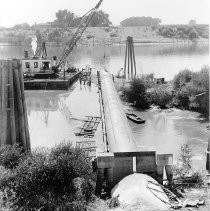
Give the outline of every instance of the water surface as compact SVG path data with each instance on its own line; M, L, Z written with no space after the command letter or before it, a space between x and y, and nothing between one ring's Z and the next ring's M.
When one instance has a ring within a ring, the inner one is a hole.
M188 68L194 71L200 70L203 65L209 64L209 47L208 43L190 44L184 43L186 44L159 44L135 45L135 51L137 70L137 74L141 74L154 73L156 77L163 77L167 80L173 79L174 75L178 73L181 70ZM98 69L103 69L105 68L112 73L116 74L119 70L124 64L125 45L113 46L84 46L75 48L68 58L70 64L76 67L83 68L88 64L92 67ZM32 56L32 49L25 47L21 47L15 46L11 47L5 46L0 46L0 58L6 58L10 57L22 58L24 49L29 50ZM59 56L62 50L62 47L47 47L48 54L49 58L55 55Z
M69 141L76 142L78 138L74 134L82 124L82 120L87 115L100 116L100 109L98 99L97 86L93 83L91 87L82 85L77 82L67 91L26 91L26 95L31 143L33 148L40 146L51 147L59 143L64 140ZM150 109L146 111L134 111L147 121L144 125L139 125L129 122L133 132L139 150L155 150L159 153L173 153L176 161L181 144L188 143L193 152L193 164L195 168L205 169L205 152L207 148L207 136L209 135L206 130L206 124L197 112L182 111L177 109L167 110ZM204 65L209 64L209 48L208 43L194 45L175 45L171 44L157 45L141 45L135 46L135 50L138 74L147 73L154 73L156 77L165 77L167 81L173 79L174 75L184 68L188 68L197 71ZM80 68L84 67L89 64L97 70L106 69L115 74L124 64L124 58L125 46L109 46L81 47L75 48L73 52L68 59L71 64ZM22 58L24 49L31 51L31 49L17 46L10 47L0 46L0 58ZM54 47L48 47L48 56L59 55L62 48ZM99 126L95 139L101 139L101 130ZM133 109L133 108L125 106L125 109Z

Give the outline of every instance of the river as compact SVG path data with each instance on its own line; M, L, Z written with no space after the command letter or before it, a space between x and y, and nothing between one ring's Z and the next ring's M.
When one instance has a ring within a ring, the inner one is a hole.
M26 91L26 96L31 143L32 147L51 147L59 143L64 140L75 142L77 138L74 134L82 124L81 120L87 115L100 116L100 110L98 100L97 86L93 83L91 87L79 84L77 81L68 91ZM178 156L181 145L187 143L191 149L193 154L193 164L194 168L202 170L205 168L205 152L207 148L207 140L208 134L206 128L207 122L197 112L183 111L177 109L165 110L161 110L153 108L146 111L139 111L129 106L124 105L125 109L134 109L134 112L138 114L146 120L145 124L139 125L129 122L137 145L140 150L155 150L159 153L174 153L175 162ZM172 80L175 74L184 68L188 68L194 71L200 70L203 65L209 64L209 47L207 43L195 45L175 45L171 44L151 45L141 45L135 46L135 51L138 74L154 73L156 77L163 77L167 80ZM96 70L106 69L115 74L123 65L125 46L110 46L80 47L76 48L69 58L69 62L76 67L83 68L87 63ZM31 49L18 46L8 47L10 46L0 46L0 58L22 58L24 48L31 51ZM59 55L61 49L57 47L50 47L48 50L48 56ZM100 125L96 137L100 138Z

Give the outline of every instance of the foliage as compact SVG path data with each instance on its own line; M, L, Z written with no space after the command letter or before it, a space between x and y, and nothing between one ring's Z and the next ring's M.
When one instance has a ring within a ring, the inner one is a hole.
M48 41L53 42L59 42L61 39L61 32L60 34L59 30L56 29L52 31L48 34Z
M196 20L191 19L189 22L189 25L192 26L196 25Z
M117 197L113 197L110 201L109 204L109 208L112 208L110 209L114 208L119 207L120 203L118 197L120 196L118 195Z
M205 66L198 72L193 72L189 69L185 69L181 71L174 77L173 84L173 90L171 90L171 86L167 84L160 85L156 85L154 81L154 74L149 74L144 76L140 79L136 79L132 80L128 88L123 87L123 94L126 100L141 108L148 108L152 104L158 105L162 108L167 108L173 106L184 109L186 109L200 112L201 113L208 117L209 115L209 66Z
M3 166L8 169L12 169L18 166L18 165L20 161L23 157L24 156L23 152L23 148L18 145L19 144L16 144L12 145L7 145L0 147L0 165Z
M30 25L27 23L21 23L23 24L18 24L14 25L13 29L14 28L15 29L19 29L23 30L26 29L30 29Z
M79 17L75 16L75 14L65 9L66 10L59 10L56 14L56 20L54 21L54 25L58 27L64 28L65 27L77 27L79 24L81 20L81 17ZM96 11L89 24L89 26L94 27L107 27L111 25L112 24L110 20L109 19L109 15L103 11L101 10L97 11Z
M67 27L72 26L73 20L74 22L75 17L74 13L71 12L66 9L62 10L58 10L58 12L56 14L56 20L54 21L54 25L58 26L59 27Z
M148 96L150 103L150 104L154 104L158 106L160 106L160 108L168 108L170 106L172 99L173 95L172 97L172 92L168 89L169 88L163 85L159 85L154 88L149 92L148 91Z
M141 16L143 17L131 17L124 20L119 24L124 27L131 26L143 26L156 27L160 25L161 21L161 19L157 18L147 17Z
M137 79L133 79L130 83L130 86L128 88L124 88L123 93L124 96L126 97L127 101L135 104L135 106L142 108L147 108L149 107L148 100L146 94L146 87L144 81L142 79L136 78Z
M178 159L177 158L178 162L176 166L174 166L173 172L174 170L174 175L177 177L179 177L183 178L187 176L192 173L192 156L191 149L190 149L188 144L183 144L180 149L180 151Z
M93 17L90 22L90 26L93 27L107 27L113 24L111 22L109 19L109 15L103 11L101 10L97 11L96 11Z
M151 88L155 86L154 79L154 73L149 73L151 74L147 74L143 75L144 85L145 83L146 88Z
M190 82L192 78L193 72L188 69L183 69L185 70L181 71L176 75L175 76L173 80L173 86L175 90L177 90L183 87L183 85L184 87L186 83Z
M188 188L189 187L200 186L202 185L204 180L202 175L198 172L194 172L192 169L192 154L191 149L190 149L188 144L183 144L180 149L180 151L177 164L173 166L173 173L176 179L174 183L183 184L185 187L187 183Z
M206 30L204 26L200 31L197 30L197 26L191 26L187 25L189 26L178 26L180 27L174 26L163 26L158 29L158 34L164 37L171 38L180 39L184 40L188 39L192 41L193 41L199 38L200 35Z
M94 177L91 166L90 159L86 156L85 152L78 148L73 148L71 144L67 143L63 143L51 149L53 150L48 154L41 152L34 152L26 156L13 171L10 177L6 177L6 179L2 179L0 183L0 189L3 190L14 191L16 196L13 202L13 208L27 210L36 210L40 209L45 210L55 210L62 207L71 210L85 210L86 203L91 200L94 188Z
M173 103L175 106L193 110L198 111L208 116L209 114L209 68L208 66L204 66L199 72L193 72L189 70L186 69L178 73L175 77L173 81L173 84L175 92L174 96Z

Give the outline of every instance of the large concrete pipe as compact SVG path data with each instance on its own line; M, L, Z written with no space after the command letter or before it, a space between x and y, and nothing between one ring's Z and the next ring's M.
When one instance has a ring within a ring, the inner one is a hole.
M108 146L109 152L133 152L137 151L137 148L135 144L133 136L124 111L119 97L114 85L112 76L111 74L101 70L100 74L101 88L102 96L102 100L104 112L106 129Z

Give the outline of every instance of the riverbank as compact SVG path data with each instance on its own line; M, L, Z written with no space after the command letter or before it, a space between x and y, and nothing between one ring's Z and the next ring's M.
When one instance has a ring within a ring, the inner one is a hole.
M183 109L200 112L203 115L208 119L209 115L209 66L203 66L200 71L194 72L186 68L175 75L173 80L169 82L164 81L164 78L156 79L154 78L154 74L150 74L144 75L140 78L136 78L132 80L128 83L123 82L123 79L117 81L117 88L121 93L122 99L130 103L139 108L148 109L152 105L158 106L162 109L170 108L174 107L176 108Z
M164 30L169 30L170 31L172 27L178 29L181 27L185 30L190 26L186 25L173 25L169 26L161 26L155 29L150 27L119 27L115 26L105 27L88 27L81 38L76 45L84 46L101 45L105 45L124 44L128 36L132 36L136 43L180 43L203 42L209 42L208 33L208 25L197 26L198 30L198 35L195 39L187 38L187 35L183 37L174 36L170 35L170 37ZM43 28L15 29L0 29L0 43L9 43L15 45L30 45L32 37L38 34L39 40L44 39L48 45L63 45L71 39L72 35L75 33L76 29L71 27L67 28L58 28L47 27ZM163 28L164 34L160 29Z

